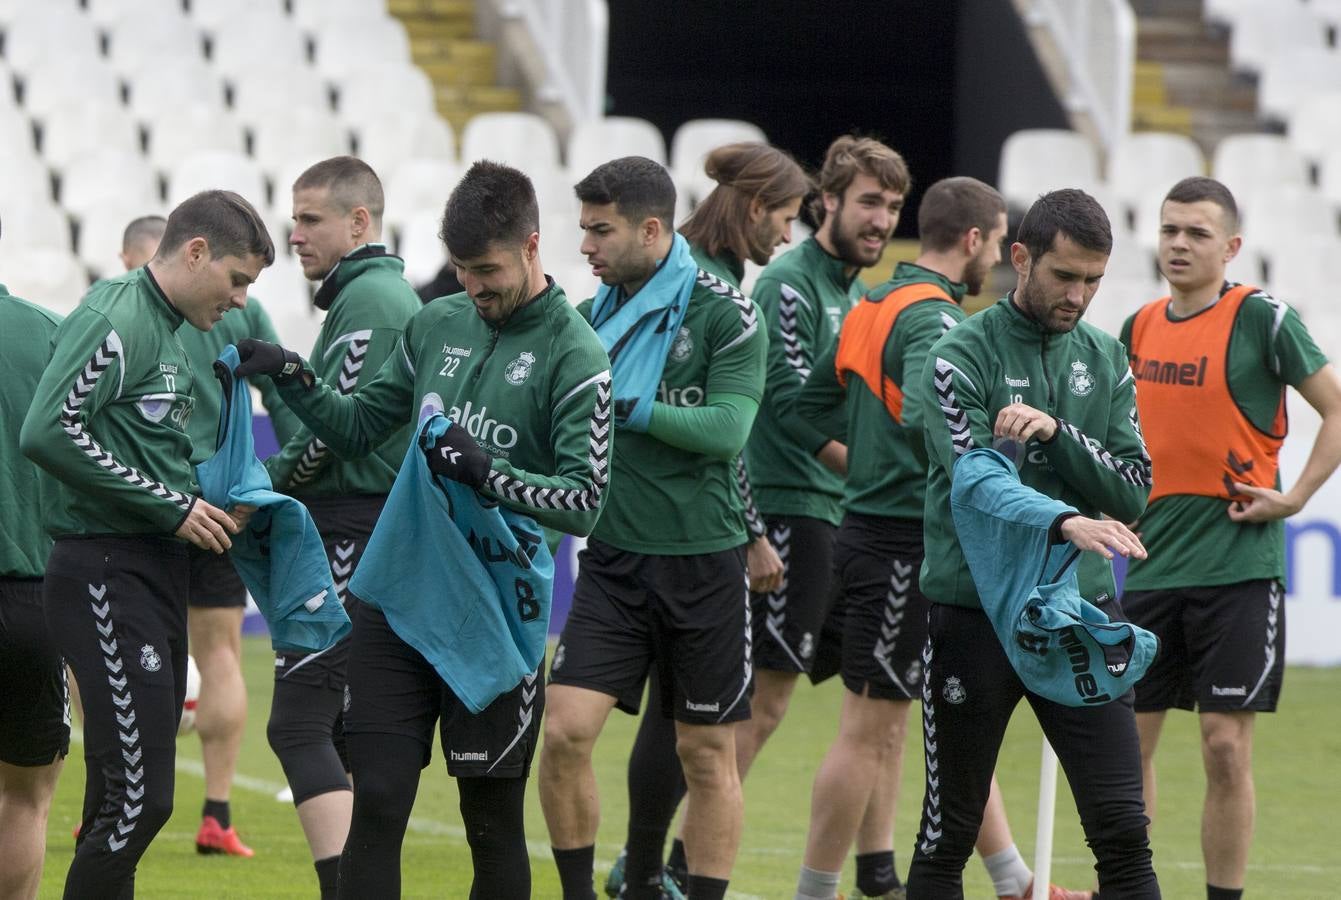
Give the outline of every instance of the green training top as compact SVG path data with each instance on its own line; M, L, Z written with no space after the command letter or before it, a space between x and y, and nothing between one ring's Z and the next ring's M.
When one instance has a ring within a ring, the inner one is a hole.
M758 418L746 449L746 459L756 502L763 514L805 516L839 524L844 481L814 457L831 438L793 410L794 404L817 359L834 345L844 318L865 289L859 280L846 276L843 261L827 253L813 236L768 265L759 276L752 296L764 315L768 337L767 383Z
M102 283L65 319L56 333L53 357L43 375L22 428L22 452L62 482L61 498L47 510L46 526L51 535L104 534L174 534L197 499L191 441L186 429L192 412L196 376L176 331L184 321L145 267Z
M608 359L596 335L568 302L561 288L550 281L546 290L516 312L498 329L483 320L465 292L433 300L409 321L396 349L369 383L347 396L320 380L309 390L299 378L280 387L281 396L332 451L347 459L366 455L434 411L442 411L467 430L492 458L492 467L482 492L556 530L581 535L590 533L608 493L612 401ZM403 458L408 438L399 447Z
M919 576L923 592L931 601L973 608L982 607L955 530L949 503L954 461L972 448L992 446L994 423L1001 408L1019 401L1055 416L1058 428L1051 442L1030 441L1020 472L1021 482L1094 518L1102 514L1127 523L1142 513L1151 488L1151 466L1139 428L1134 382L1123 346L1117 340L1082 320L1069 334L1046 334L1007 297L949 330L929 349L916 401L920 405L929 460L924 523L925 560ZM1099 554L1082 552L1078 575L1083 597L1096 603L1114 595L1112 565Z
M708 553L739 546L747 541L746 523L732 460L742 449L736 446L729 454L710 456L672 446L644 433L620 428L607 507L593 533L593 537L625 551L659 555L687 555ZM723 280L700 269L681 328L671 346L655 403L679 407L700 407L731 393L757 402L763 393L766 340L754 303ZM592 303L589 299L578 306L579 313L589 319Z
M52 543L42 525L43 511L54 500L55 486L33 463L21 454L19 446L19 427L28 411L40 378L51 357L52 340L62 319L55 313L12 295L0 284L0 334L19 337L7 342L5 352L0 355L0 382L6 387L0 394L0 420L5 423L0 436L0 494L6 498L6 510L0 521L0 578L34 578L43 576Z
M213 374L213 364L225 347L248 337L275 343L280 343L267 312L256 298L248 297L245 309L231 310L208 332L202 332L186 323L178 329L178 336L198 377L193 411L188 427L193 446L192 462L198 465L216 452L222 392L219 383ZM255 380L281 447L301 426L295 415L280 401L276 388L269 378Z
M386 254L382 245L363 245L341 260L323 282L321 290L335 293L308 359L319 377L344 395L354 392L362 379L365 384L393 354L408 321L424 306L403 275L404 263L399 257ZM301 428L265 464L277 489L298 497L309 497L388 494L410 439L412 423L407 416L401 427L392 432L369 456L355 460L338 459L310 429Z
M691 256L701 269L722 279L738 290L742 290L742 282L745 270L743 262L733 253L729 249L724 249L717 255L709 255L705 249L698 245L690 243Z
M936 285L957 302L950 304L929 293L927 301L915 301L899 314L882 350L882 372L904 391L902 422L892 418L875 386L874 391L851 372L846 389L838 382L835 364L837 341L820 358L795 403L795 412L831 438L848 445L848 472L844 487L843 509L865 515L918 519L923 518L927 467L922 404L915 402L928 349L948 330L965 318L960 307L966 288L934 271L901 261L890 280L869 292L869 296L883 297L891 291L913 285Z
M1261 523L1236 523L1227 516L1229 500L1193 495L1168 495L1153 501L1136 526L1149 553L1148 559L1130 561L1123 589L1141 590L1220 585L1267 578L1285 580L1284 520ZM1232 328L1227 355L1229 389L1240 409L1257 428L1270 432L1283 385L1296 386L1328 363L1294 309L1260 291L1245 297ZM1125 321L1121 334L1122 343L1130 350L1133 316ZM1226 284L1222 293L1235 285Z

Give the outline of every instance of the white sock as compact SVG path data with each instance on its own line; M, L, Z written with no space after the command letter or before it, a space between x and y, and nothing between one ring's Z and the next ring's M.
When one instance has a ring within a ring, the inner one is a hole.
M1023 896L1033 880L1033 874L1022 858L1016 846L1012 845L1006 849L982 858L998 896Z
M795 900L834 900L842 872L830 872L818 871L803 865L800 870Z

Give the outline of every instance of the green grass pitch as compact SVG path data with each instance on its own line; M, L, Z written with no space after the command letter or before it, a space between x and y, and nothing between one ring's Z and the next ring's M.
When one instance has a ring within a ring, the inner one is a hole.
M197 856L193 842L203 791L198 740L191 736L179 742L177 810L138 867L137 895L144 898L315 898L315 874L292 806L272 799L284 778L264 739L271 687L272 659L266 640L244 640L245 671L250 697L249 723L233 797L233 817L243 837L258 853L252 860ZM1341 803L1341 729L1336 725L1335 700L1341 693L1341 669L1293 669L1288 672L1282 712L1260 718L1256 741L1258 820L1248 879L1248 896L1309 900L1338 894L1341 872L1334 818ZM791 898L804 844L812 776L834 732L841 687L834 682L818 688L799 685L788 716L745 784L746 822L731 897ZM1154 834L1155 861L1166 898L1196 898L1205 896L1198 841L1203 782L1193 714L1171 714L1161 743L1159 819ZM433 764L425 771L402 859L404 897L465 898L469 893L470 865L453 784L435 747ZM1026 704L1021 704L1004 745L999 772L1018 845L1028 859L1033 848L1040 734ZM623 839L626 810L624 766L636 722L614 712L597 749L597 772L604 809L597 850L598 886ZM42 898L60 896L84 786L81 748L76 744L63 772L50 819ZM1077 888L1092 885L1092 865L1064 779L1059 789L1053 881ZM900 869L907 869L922 793L921 735L914 724L909 738L895 843ZM536 898L561 897L533 782L528 789L527 824ZM982 863L973 859L964 873L967 898L993 897ZM850 864L842 882L846 890L854 882Z

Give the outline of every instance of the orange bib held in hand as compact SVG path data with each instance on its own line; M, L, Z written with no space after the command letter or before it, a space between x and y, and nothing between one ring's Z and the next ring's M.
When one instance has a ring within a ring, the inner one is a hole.
M928 300L953 304L954 300L941 287L926 283L916 283L897 288L879 298L866 297L853 308L844 321L835 361L838 382L847 388L847 374L852 373L862 380L870 391L880 397L891 417L901 424L904 393L893 380L884 374L883 365L884 348L900 314L911 305Z
M1150 502L1164 496L1182 494L1237 499L1234 482L1272 489L1276 486L1279 451L1288 428L1283 387L1270 434L1258 429L1239 408L1229 389L1227 377L1229 340L1237 314L1245 298L1259 289L1241 284L1228 291L1211 307L1187 319L1171 321L1167 315L1168 297L1147 304L1134 316L1131 333L1131 367L1137 383L1137 404L1142 427L1153 465L1153 485Z

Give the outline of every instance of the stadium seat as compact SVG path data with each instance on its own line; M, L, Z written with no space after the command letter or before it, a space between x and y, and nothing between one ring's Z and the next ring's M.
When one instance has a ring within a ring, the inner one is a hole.
M94 101L110 107L121 106L120 84L113 70L98 56L68 56L63 52L54 52L23 70L23 107L27 114L37 120L43 120L51 113L77 102Z
M318 32L313 39L315 54L314 65L322 75L334 81L341 80L349 74L349 60L358 58L363 64L388 63L411 64L409 39L403 25L396 19L384 14L377 17L339 20L332 26Z
M418 285L431 279L447 260L446 250L438 236L441 214L441 205L436 209L423 209L402 217L397 252L405 260L405 277L411 284Z
M147 125L149 136L148 150L150 158L161 172L166 172L178 161L190 154L205 151L222 151L241 155L245 148L242 128L229 114L209 108L208 103L197 107L184 107L175 112L165 113Z
M384 181L392 177L400 166L410 159L427 159L451 162L456 161L456 140L449 123L434 113L428 114L393 114L389 116L359 119L355 126L356 155L371 165Z
M49 174L39 159L23 147L5 155L4 164L0 166L0 220L6 223L3 233L8 234L13 221L10 217L16 207L26 208L35 204L49 204L53 202Z
M752 123L730 119L697 119L684 122L673 135L670 150L670 168L677 185L677 218L683 218L716 184L703 173L703 161L709 151L725 144L744 141L766 142L767 138L762 129Z
M1318 164L1331 149L1341 146L1341 86L1332 89L1313 93L1303 99L1295 106L1288 125L1287 136L1290 144L1311 163Z
M296 159L309 158L313 161L350 153L350 137L333 115L313 108L297 107L282 113L276 113L252 125L253 156L267 173L276 174L280 168Z
M476 115L468 121L462 134L461 163L466 164L482 159L488 159L512 165L528 173L543 168L554 170L560 166L559 147L557 137L550 123L538 115L521 112L495 112Z
M164 59L172 60L174 70L180 60L204 60L204 44L198 26L181 13L179 3L177 14L165 13L146 14L126 4L118 4L119 16L106 23L108 38L109 62L118 73L127 74L152 63L162 78ZM176 0L163 0L171 4Z
M67 249L47 248L25 248L19 255L18 248L0 246L0 270L4 270L6 286L11 293L65 316L75 309L89 286L89 280L78 260Z
M546 271L564 290L568 301L575 306L584 300L594 297L601 283L591 272L590 267L583 261L572 262L565 259L561 262L555 263L546 262ZM548 259L562 259L562 254L556 254L552 244ZM542 229L542 250L544 247L544 233Z
M261 169L254 161L242 155L225 151L204 151L185 157L173 166L168 177L168 205L172 207L202 190L221 189L235 191L259 209L267 205L265 182Z
M1054 129L1029 129L1015 132L1007 138L1002 147L998 186L1010 206L1020 210L1027 209L1041 194L1062 186L1089 189L1100 182L1097 153L1088 138L1074 131Z
M61 206L77 218L85 211L103 203L115 201L124 209L130 210L161 206L158 180L147 159L140 154L112 149L95 149L69 161L61 171L59 195Z
M433 84L423 71L410 63L394 63L382 62L368 65L352 80L336 82L338 98L337 107L340 116L353 127L357 127L360 120L369 115L382 116L390 113L407 114L422 114L437 113Z
M1245 10L1249 10L1258 4L1261 0L1203 0L1203 16L1206 20L1225 27L1233 27Z
M537 166L526 170L535 190L541 214L566 218L576 226L580 206L573 188L574 183L567 169Z
M1283 242L1314 235L1335 237L1337 232L1336 213L1323 195L1309 186L1284 184L1236 196L1245 231L1254 235L1254 243Z
M77 254L83 265L101 277L109 277L119 274L124 267L119 258L124 230L130 221L144 215L166 213L161 203L138 204L125 197L110 197L89 204L75 215L77 226Z
M210 32L210 62L221 72L227 75L239 74L256 66L278 61L306 63L308 59L308 49L306 37L280 12L272 14L251 10L248 15L241 15L216 24Z
M83 5L90 20L96 24L105 28L112 28L119 23L138 19L148 28L154 27L151 23L174 16L184 20L186 14L185 4L180 0L83 0Z
M38 63L56 58L68 61L79 59L87 60L99 57L101 52L100 41L92 21L86 17L72 0L43 0L20 5L4 27L4 52L6 61L12 71L22 73Z
M272 265L263 269L249 293L262 301L275 322L282 343L305 355L311 347L320 319L311 304L311 291L297 258L285 252L277 235L272 235L272 240L276 241L276 259ZM297 321L302 334L291 336L281 327L281 321L290 325Z
M145 125L161 120L171 121L179 112L222 114L226 112L224 86L221 76L200 57L180 56L173 62L173 77L165 79L161 63L154 61L147 62L126 75L130 109L138 120Z
M275 59L231 75L227 78L231 89L233 115L245 125L282 118L299 108L331 113L331 103L328 88L311 67L300 61Z
M71 231L69 221L49 197L35 197L29 194L6 200L3 210L4 234L0 246L56 249L69 252L71 248Z
M1268 277L1265 286L1272 295L1285 301L1305 314L1334 306L1335 276L1334 268L1336 260L1341 259L1341 241L1335 235L1295 234L1268 247L1265 253Z
M577 122L569 139L567 157L570 176L575 183L597 166L613 158L635 155L652 159L665 165L667 161L665 141L658 129L647 120L630 117L607 117Z
M1336 209L1341 210L1341 146L1335 146L1323 157L1319 167L1319 191Z
M1252 72L1262 72L1281 57L1313 49L1326 49L1326 26L1306 5L1288 0L1278 3L1268 4L1254 3L1239 13L1230 34L1230 59L1235 68Z
M461 172L456 164L445 160L422 158L412 158L402 163L389 178L384 179L385 217L399 228L416 214L426 210L437 210L439 216L451 191L459 180Z
M1258 113L1263 118L1284 122L1293 120L1295 109L1317 91L1341 85L1341 53L1333 49L1302 48L1275 58L1263 69L1258 88Z
M1212 175L1228 186L1236 197L1283 185L1304 185L1307 181L1307 167L1303 159L1283 136L1268 134L1237 134L1223 138L1214 151L1212 162Z
M59 171L77 157L101 149L139 155L141 151L140 130L125 108L118 104L108 104L98 99L71 103L48 112L41 130L41 154L46 163Z
M1151 185L1166 185L1166 189L1184 177L1205 174L1206 162L1196 143L1184 135L1170 133L1146 132L1127 135L1116 144L1109 156L1107 185L1113 194L1130 209L1136 205Z
M286 19L283 7L283 0L190 0L188 8L189 17L204 31L212 33L221 27L227 28L229 22L240 18L267 20L278 18Z
M341 21L373 18L387 15L387 0L292 0L291 4L293 18L298 25L308 31L319 31L333 19Z

